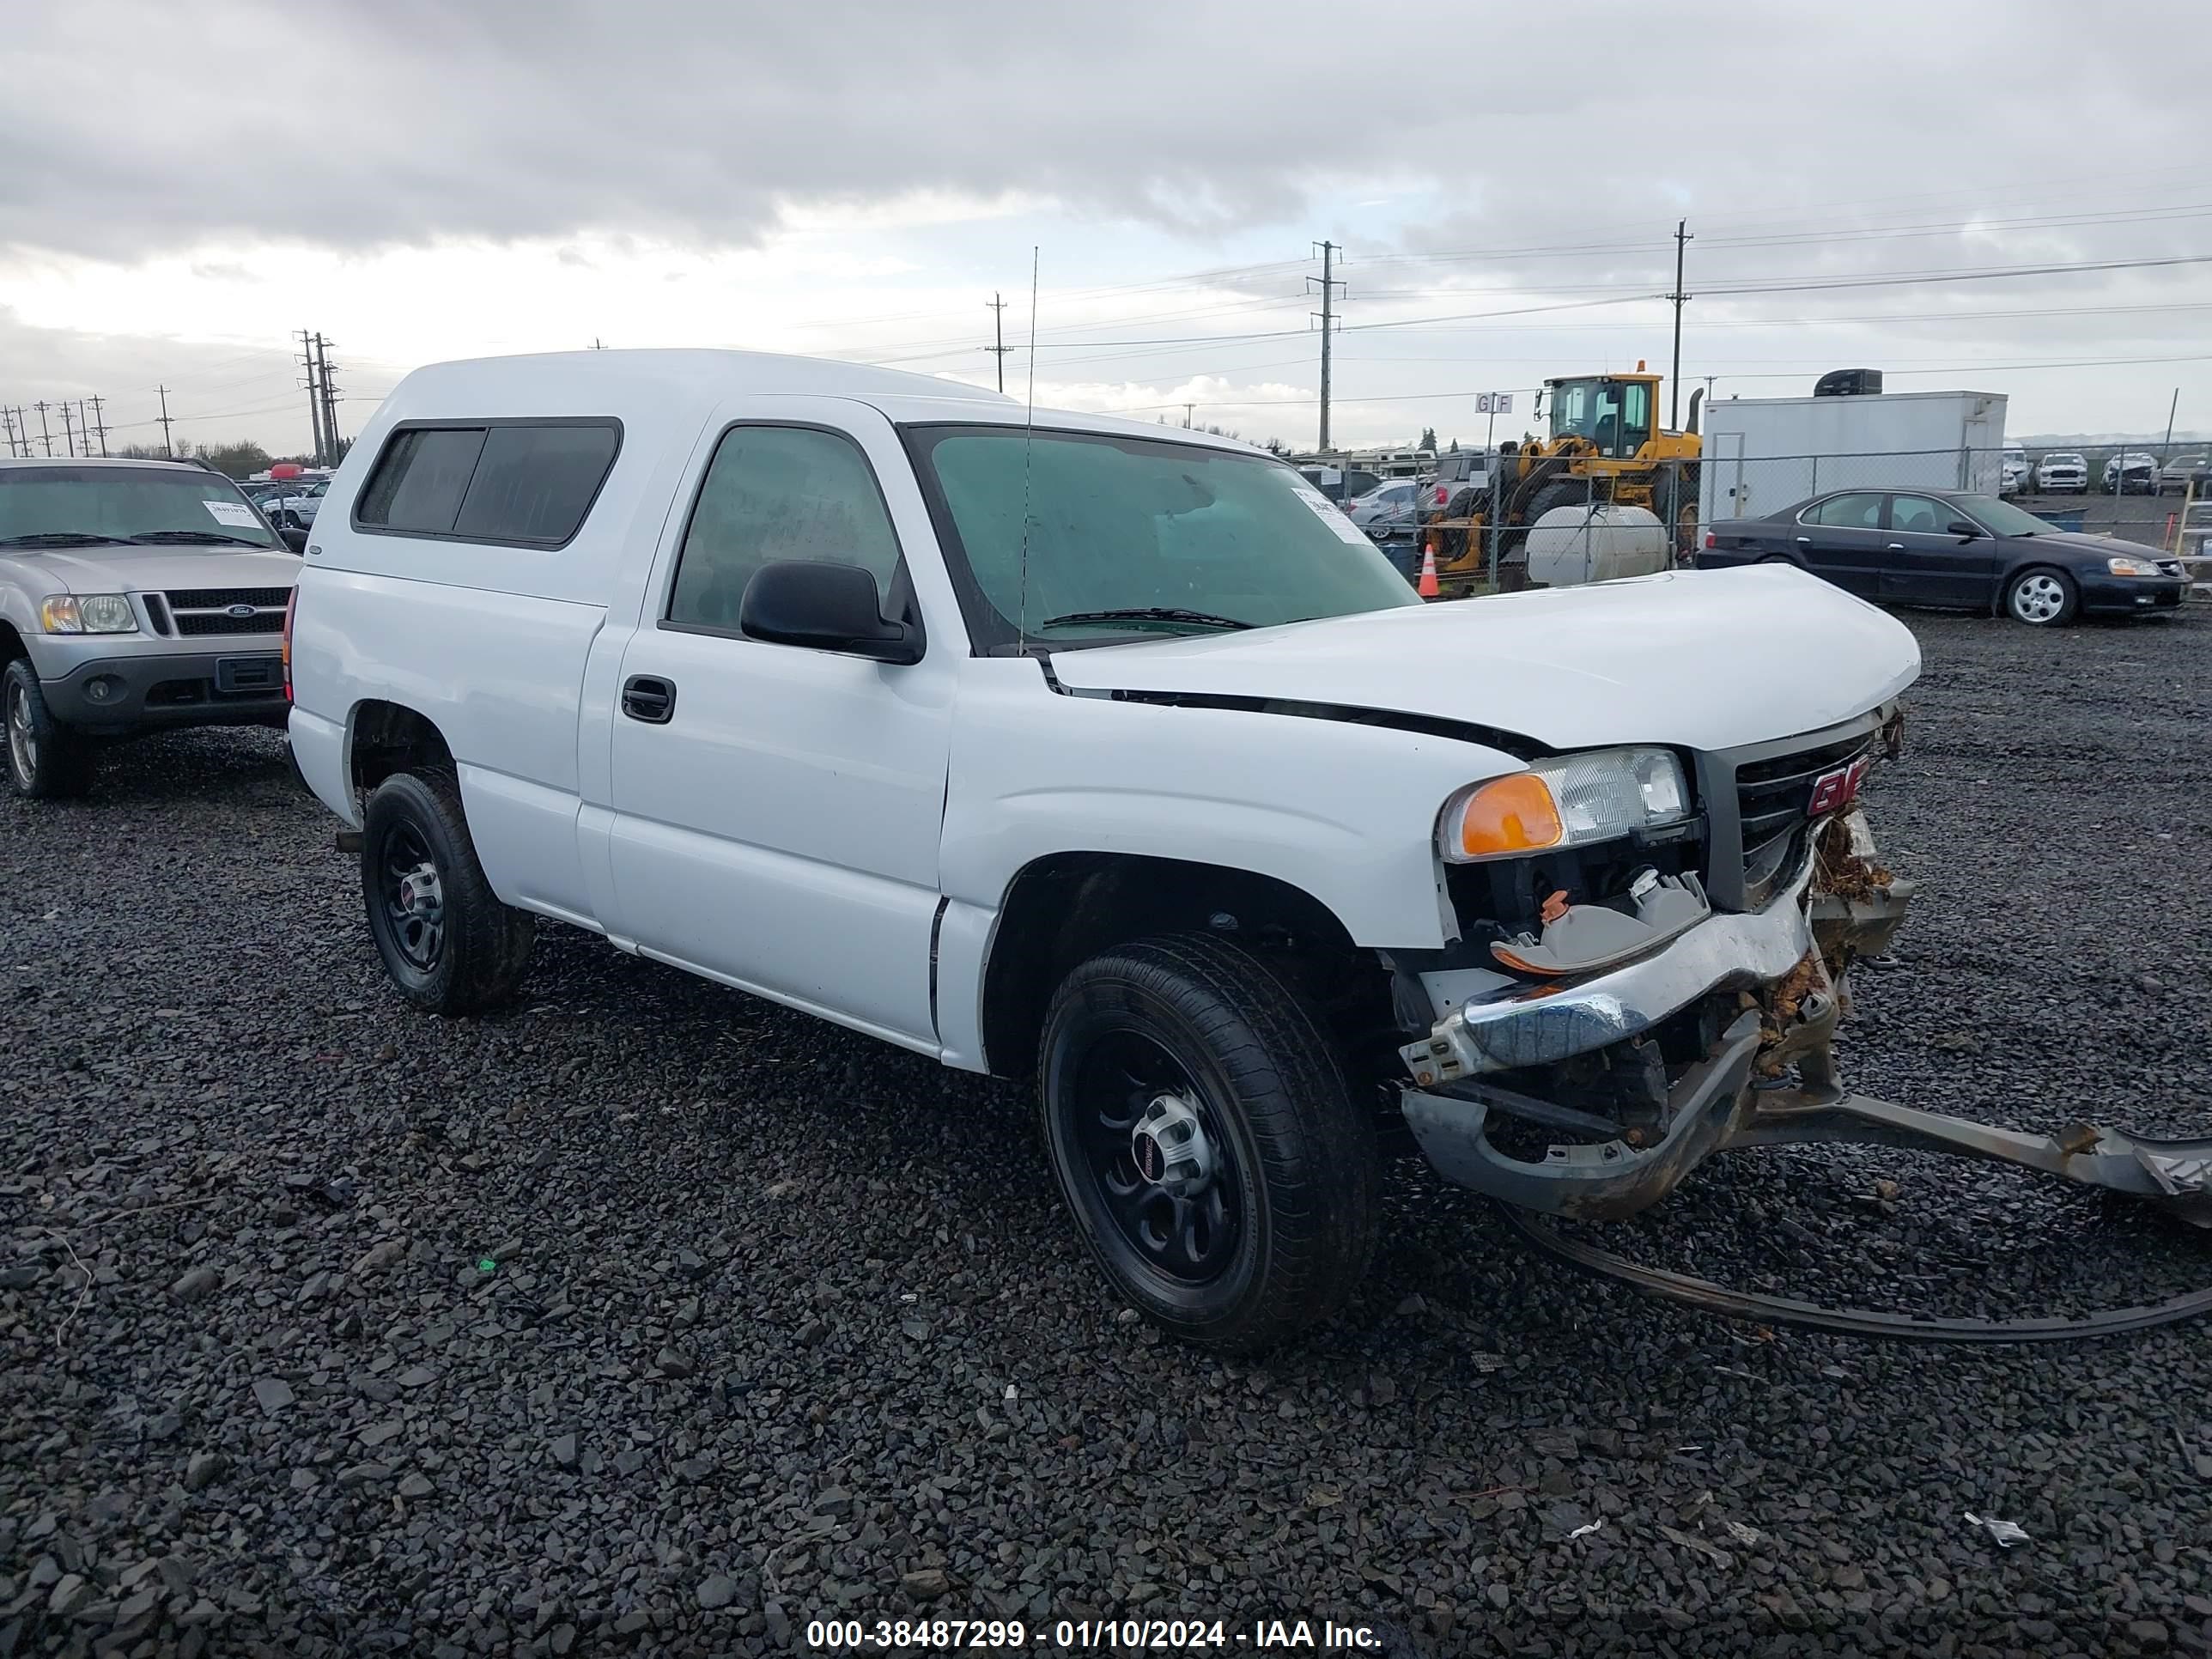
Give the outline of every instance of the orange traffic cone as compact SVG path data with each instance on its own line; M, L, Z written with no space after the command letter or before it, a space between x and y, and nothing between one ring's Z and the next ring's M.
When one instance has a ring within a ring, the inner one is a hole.
M1438 598L1440 591L1437 565L1435 544L1432 540L1425 544L1423 561L1416 587L1417 594L1425 599Z

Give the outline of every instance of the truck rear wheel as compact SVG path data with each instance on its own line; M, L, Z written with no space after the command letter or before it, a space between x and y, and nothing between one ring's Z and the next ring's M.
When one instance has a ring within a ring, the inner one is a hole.
M371 793L365 814L360 867L369 929L388 975L407 999L427 1012L444 1015L468 1013L496 1006L510 998L521 981L534 936L533 918L501 902L493 891L473 849L453 773L440 770L393 773Z
M89 787L93 773L92 756L83 738L54 720L45 700L35 669L27 659L19 658L9 663L0 680L0 726L4 726L6 769L9 784L21 797L36 799L65 799L82 795Z
M1352 1104L1331 1044L1293 991L1251 955L1207 935L1172 935L1118 947L1079 965L1058 990L1044 1027L1038 1072L1044 1139L1079 1231L1118 1294L1166 1332L1206 1348L1243 1352L1267 1347L1326 1317L1342 1305L1362 1278L1377 1240L1381 1164L1371 1127Z

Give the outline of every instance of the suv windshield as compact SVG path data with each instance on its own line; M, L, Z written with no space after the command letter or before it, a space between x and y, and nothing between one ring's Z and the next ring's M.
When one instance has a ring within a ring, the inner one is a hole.
M151 540L221 546L235 544L268 550L283 545L228 478L198 467L149 465L42 465L0 469L0 545L49 543Z
M1234 626L1261 627L1421 603L1373 543L1291 468L1265 457L1147 439L993 426L908 428L915 460L952 530L946 549L975 645L988 650L1030 636L1054 647L1168 632L1210 632Z

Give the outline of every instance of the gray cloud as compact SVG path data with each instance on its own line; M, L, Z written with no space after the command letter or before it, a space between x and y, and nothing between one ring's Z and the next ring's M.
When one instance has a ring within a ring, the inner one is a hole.
M334 247L622 230L728 246L757 240L786 201L878 199L915 189L1043 192L1077 209L1202 234L1306 216L1324 222L1347 177L1425 178L1483 233L1530 234L1634 218L2034 182L2039 172L2129 168L2201 154L2201 17L2181 7L2157 14L2159 45L2057 5L1824 9L1746 6L1585 7L1566 23L1447 6L1399 39L1335 5L1204 3L1037 7L973 0L785 6L572 0L213 0L199 6L112 0L39 9L13 21L1 80L16 156L0 181L0 243L127 258L209 239L287 232Z

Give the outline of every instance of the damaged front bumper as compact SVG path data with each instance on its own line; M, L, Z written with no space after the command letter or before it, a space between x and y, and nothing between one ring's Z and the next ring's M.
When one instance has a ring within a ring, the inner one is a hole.
M2052 1137L2003 1129L1846 1093L1835 1080L1832 1048L1836 1023L1849 1010L1848 973L1856 960L1885 952L1903 921L1915 889L1879 866L1863 818L1856 811L1817 827L1799 872L1763 909L1748 915L1714 914L1639 959L1571 984L1545 984L1502 996L1476 996L1444 1011L1426 1037L1401 1049L1413 1081L1401 1092L1404 1116L1432 1165L1448 1180L1528 1210L1584 1219L1625 1217L1660 1200L1711 1154L1735 1148L1796 1142L1850 1141L1935 1151L2025 1167L2160 1202L2191 1223L2212 1227L2212 1142L2151 1139L2079 1123ZM1604 1053L1650 1053L1650 1034L1701 1005L1708 1037L1698 1058L1658 1073L1633 1121L1615 1121L1569 1103L1537 1097L1498 1079ZM1534 1156L1516 1156L1492 1138L1504 1121L1569 1131Z

